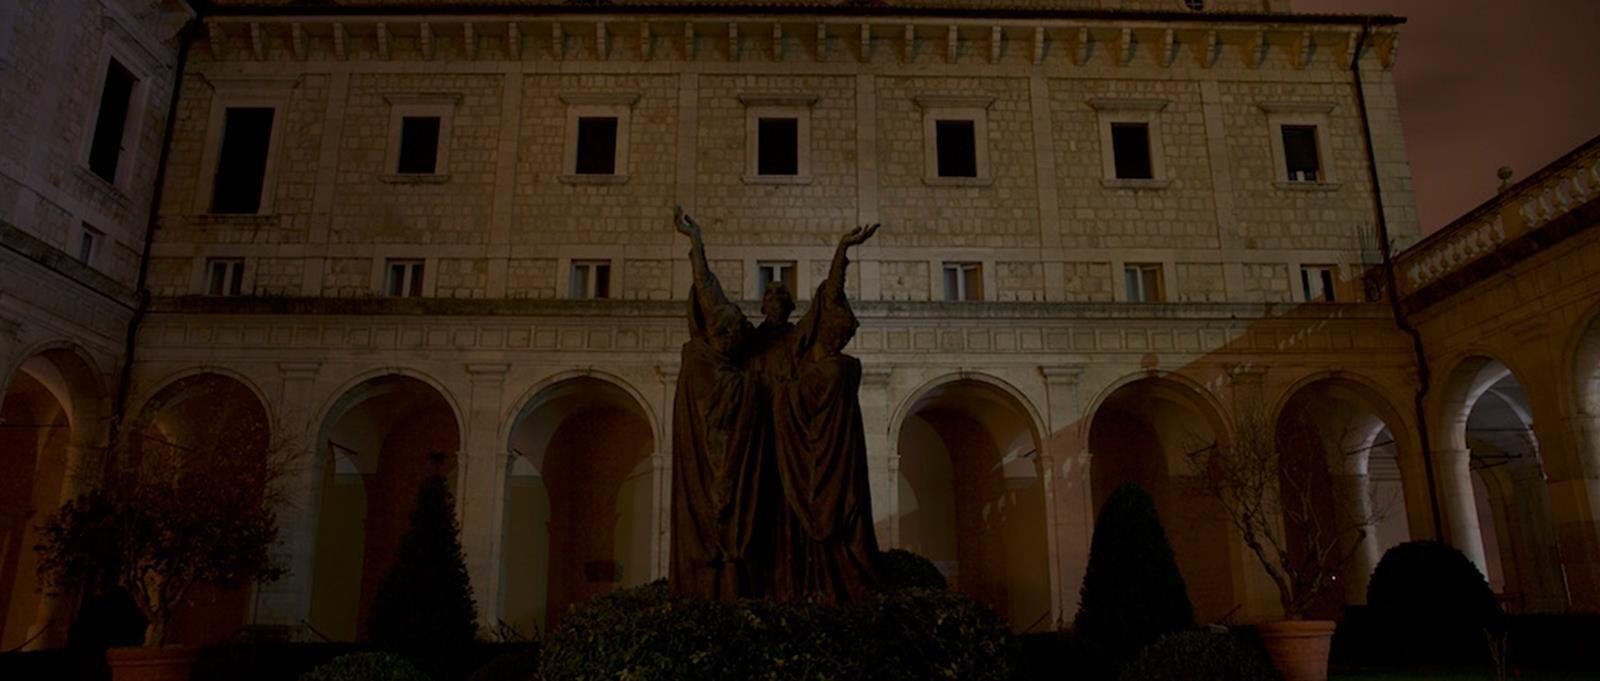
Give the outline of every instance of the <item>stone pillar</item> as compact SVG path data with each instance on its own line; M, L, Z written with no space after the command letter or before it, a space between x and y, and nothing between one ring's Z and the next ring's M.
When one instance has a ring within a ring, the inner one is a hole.
M868 473L874 522L881 548L887 549L899 545L898 472L899 458L895 433L890 433L892 414L889 391L892 368L880 366L864 366L861 389L858 398L861 407L868 459ZM886 523L878 519L887 519Z
M1343 475L1337 488L1340 494L1345 497L1338 502L1349 511L1351 517L1364 519L1364 533L1341 577L1344 583L1344 603L1350 605L1364 604L1370 576L1379 559L1379 552L1376 517L1373 504L1371 481L1366 471L1347 471Z
M1068 621L1076 614L1078 590L1086 570L1094 521L1089 452L1082 447L1078 386L1083 367L1076 365L1040 367L1046 386L1046 426L1050 431L1041 435L1040 468L1044 490L1049 548L1053 620Z
M1575 449L1574 470L1563 470L1550 465L1552 457L1546 457L1548 491L1551 515L1572 610L1583 612L1600 612L1600 416L1580 412L1570 417L1567 439ZM1540 437L1541 443L1550 442L1550 438Z
M305 362L287 362L278 364L281 378L272 445L273 453L295 457L295 462L283 482L284 505L278 514L281 536L273 554L288 571L278 581L256 588L250 622L257 625L281 626L299 629L310 614L320 487L327 452L317 440L321 424L314 422L313 391L320 364ZM300 631L295 638L304 638L308 632Z
M477 604L479 626L491 630L501 616L500 576L507 473L510 461L505 442L501 441L500 416L504 381L509 364L468 364L466 369L470 377L470 391L462 430L465 434L465 451L458 454L458 514L462 531L462 545L468 572Z
M659 431L653 435L657 438L656 453L652 457L652 487L655 497L653 502L654 512L652 521L654 537L652 579L669 577L671 537L672 479L672 453L674 433L673 419L679 370L678 365L663 365L656 368L656 372L661 382L661 399L656 401L661 407L655 418L660 425Z
M1471 453L1469 449L1438 449L1436 453L1437 480L1439 499L1449 543L1464 553L1484 575L1488 574L1486 556L1477 516L1470 467Z

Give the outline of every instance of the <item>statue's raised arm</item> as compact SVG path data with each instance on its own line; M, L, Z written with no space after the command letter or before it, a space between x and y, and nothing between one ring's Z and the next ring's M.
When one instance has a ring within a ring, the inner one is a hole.
M824 283L823 294L830 299L843 294L848 263L847 252L849 248L862 244L871 238L881 226L878 222L870 225L864 225L856 227L842 236L838 242L828 277Z
M703 310L711 310L733 304L727 298L717 278L710 268L705 255L700 226L678 205L675 209L674 225L677 231L691 239L690 257L697 302Z

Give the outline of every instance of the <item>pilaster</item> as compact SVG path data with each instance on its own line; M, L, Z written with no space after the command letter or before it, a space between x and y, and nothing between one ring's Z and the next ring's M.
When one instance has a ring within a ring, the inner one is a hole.
M459 474L457 511L462 530L462 546L479 611L478 615L480 626L489 626L499 618L501 604L500 575L505 500L509 458L505 443L500 441L500 419L504 382L509 368L508 364L470 364L465 367L471 383L465 418L465 450L458 455Z

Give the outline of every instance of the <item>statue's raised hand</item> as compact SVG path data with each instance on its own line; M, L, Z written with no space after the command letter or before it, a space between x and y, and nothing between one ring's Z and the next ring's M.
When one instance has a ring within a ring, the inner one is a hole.
M693 239L698 239L700 235L700 227L684 210L681 204L675 207L675 217L674 222L676 230L680 233Z
M870 225L863 225L855 228L841 237L839 244L842 247L850 247L859 245L867 241L874 235L881 225L878 222Z

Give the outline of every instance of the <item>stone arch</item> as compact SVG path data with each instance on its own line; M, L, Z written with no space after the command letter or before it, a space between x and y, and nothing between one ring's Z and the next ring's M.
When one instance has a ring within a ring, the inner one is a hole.
M1052 615L1047 513L1039 453L1044 431L1036 409L1021 392L999 378L975 373L950 374L922 385L892 419L898 455L898 507L899 545L933 559L956 589L992 606L1018 630L1029 630Z
M1025 413L1034 432L1042 439L1050 432L1046 423L1041 414L1026 393L1011 382L989 373L977 371L961 371L942 374L925 381L906 395L897 406L889 424L889 433L892 437L901 430L904 420L911 415L913 408L922 397L932 390L942 385L961 380L968 380L987 385L1007 395Z
M237 457L266 465L273 449L273 423L267 403L254 383L232 371L203 368L184 370L158 385L141 404L123 435L124 452L132 456L179 455L187 467L195 456ZM192 587L168 629L169 640L197 646L231 639L248 621L252 588L225 589L203 584ZM212 475L226 475L226 468L218 468ZM252 490L254 494L265 494L265 489Z
M1576 421L1575 436L1581 471L1588 479L1600 478L1600 306L1596 306L1581 321L1567 345L1568 351L1562 356L1570 359L1568 373L1572 382L1568 397L1572 400L1573 408L1571 412ZM1600 509L1595 509L1595 516L1600 519Z
M1089 451L1093 417L1111 396L1126 386L1144 381L1162 381L1164 386L1190 403L1209 420L1211 427L1221 442L1229 442L1231 437L1231 427L1226 417L1228 411L1220 400L1200 382L1182 373L1154 370L1146 370L1125 375L1106 385L1092 398L1084 412L1088 417L1080 420L1079 444L1083 451Z
M618 586L639 585L658 577L659 538L668 507L662 484L663 461L649 404L623 380L598 372L567 372L538 383L516 405L506 433L506 446L511 455L505 486L501 618L527 635L555 625L568 606Z
M1227 618L1246 606L1245 576L1236 564L1240 554L1225 513L1190 470L1186 455L1197 449L1225 445L1232 439L1222 406L1203 388L1177 374L1144 373L1113 383L1098 397L1088 419L1086 447L1089 457L1091 497L1096 517L1110 494L1121 484L1138 483L1149 491L1156 504L1199 619L1207 622Z
M136 425L152 423L161 411L172 406L176 402L193 398L197 393L202 394L209 389L202 384L219 379L227 379L248 391L265 414L269 423L276 423L272 402L254 379L234 369L219 366L200 365L185 368L171 373L151 385L135 403L139 407L128 412L135 415L129 422Z
M1309 447L1326 458L1328 477L1325 496L1317 496L1319 518L1331 526L1347 532L1345 550L1353 549L1351 561L1337 577L1343 584L1342 589L1330 590L1317 606L1322 615L1335 616L1341 604L1363 604L1369 578L1383 551L1411 538L1406 505L1406 481L1402 479L1400 457L1415 457L1408 424L1375 382L1360 374L1341 371L1323 371L1307 375L1284 389L1269 415L1278 432L1277 437L1281 452L1307 453ZM1413 481L1411 493L1426 495L1426 486ZM1294 543L1302 538L1292 535L1287 538Z
M407 528L418 485L435 471L454 479L464 430L458 405L440 383L416 371L380 370L362 373L343 385L326 403L313 444L313 502L316 532L312 551L311 606L307 619L313 629L330 639L351 640L364 637L367 615L381 580L392 565L399 538ZM444 457L437 465L433 460L435 453Z
M64 643L71 612L57 600L41 593L37 576L38 554L31 548L39 543L38 526L43 518L77 493L84 450L101 444L103 438L105 394L103 377L92 357L80 347L66 342L48 342L29 347L4 378L4 391L0 393L0 650L53 647Z
M1523 374L1492 355L1474 353L1461 355L1444 378L1438 400L1436 455L1441 502L1446 514L1450 540L1480 567L1508 608L1514 611L1557 610L1565 608L1567 597L1546 483L1540 443L1533 433Z
M536 400L552 387L573 379L590 378L609 384L627 394L639 408L639 415L646 420L657 442L662 442L668 434L664 432L653 402L632 382L617 374L592 368L556 372L541 379L516 398L505 412L501 421L499 441L508 442L518 422L537 406Z

